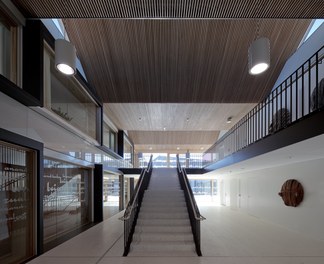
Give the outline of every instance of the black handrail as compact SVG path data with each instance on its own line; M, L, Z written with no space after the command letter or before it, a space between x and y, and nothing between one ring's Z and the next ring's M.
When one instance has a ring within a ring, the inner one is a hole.
M178 175L181 187L184 192L187 206L191 225L192 231L193 233L196 250L198 256L202 256L201 249L201 238L200 223L201 221L207 219L201 215L198 207L195 200L185 169L182 169L179 159L179 157L177 154L177 167Z
M270 93L268 97L258 104L246 115L240 120L210 148L203 154L203 165L206 166L211 163L216 162L270 135L279 131L309 115L324 108L324 66L322 62L324 55L324 46L323 46L275 89Z
M135 191L130 200L125 211L124 216L119 219L124 221L124 251L123 256L127 256L129 252L131 243L137 220L141 205L144 193L148 186L150 179L152 171L152 154L149 162L147 168L143 169L140 175L138 182L136 186Z

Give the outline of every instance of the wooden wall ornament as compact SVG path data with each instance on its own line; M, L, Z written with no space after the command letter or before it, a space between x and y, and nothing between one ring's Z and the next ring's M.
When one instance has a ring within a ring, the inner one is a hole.
M301 203L303 199L304 193L303 187L300 182L294 179L289 179L283 184L280 193L279 191L279 196L281 196L286 206L289 206L296 207Z

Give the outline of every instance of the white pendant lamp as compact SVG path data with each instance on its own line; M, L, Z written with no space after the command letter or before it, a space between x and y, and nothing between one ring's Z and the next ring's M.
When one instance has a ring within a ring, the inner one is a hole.
M262 37L264 38L259 38L254 41L250 46L248 52L248 56L249 72L251 75L255 75L260 74L267 70L269 68L270 64L270 42L268 38Z
M68 41L64 39L57 39L55 42L55 65L58 70L64 74L68 75L72 75L76 73L76 50L73 44L72 44Z

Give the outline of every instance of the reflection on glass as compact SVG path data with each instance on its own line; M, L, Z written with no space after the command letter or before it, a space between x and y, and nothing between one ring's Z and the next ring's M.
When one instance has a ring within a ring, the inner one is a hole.
M11 23L4 13L0 9L0 74L4 76L8 79L15 83L17 82L17 27L12 25Z
M105 123L103 123L103 144L110 149L115 152L116 152L116 147L117 147L116 143L116 139L117 135L115 131L114 131Z
M34 252L33 243L34 245L33 229L34 218L33 205L33 188L34 176L33 163L35 152L0 141L0 263L19 263L33 256Z
M78 81L73 77L69 77L62 74L57 71L54 65L54 54L47 47L44 52L44 74L45 96L45 106L70 124L89 136L96 139L96 120L97 106L90 97L83 89Z
M118 175L110 174L106 173L104 174L103 183L103 199L104 209L103 207L104 215L104 219L106 219L110 217L119 212L120 196L120 180Z
M78 166L69 164L64 162L45 159L44 162L44 197L43 201L44 219L44 242L47 243L56 239L63 235L80 227L90 222L90 211L89 207L90 201L89 170Z
M10 27L7 26L3 20L2 18L0 21L0 45L1 43L0 50L0 73L9 79L10 79L10 68L11 64L10 62L11 38Z
M133 147L127 139L125 136L124 141L124 160L131 163L133 162Z

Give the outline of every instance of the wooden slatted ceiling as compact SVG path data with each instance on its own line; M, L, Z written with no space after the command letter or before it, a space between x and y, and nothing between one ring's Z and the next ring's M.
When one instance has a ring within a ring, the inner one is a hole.
M143 0L141 1L127 0L32 0L24 1L18 0L12 0L24 13L27 17L56 18L156 18L315 18L324 17L324 6L322 0L234 0Z
M165 152L172 153L178 153L182 154L186 152L187 152L188 149L190 153L202 153L210 147L212 146L212 144L204 145L195 144L197 145L190 144L188 145L167 145L165 144L161 145L136 144L135 143L134 148L137 154L138 152L147 153L167 153Z
M242 103L259 102L272 88L285 62L297 47L309 24L310 20L150 20L66 19L64 22L71 41L75 44L88 79L104 102L150 102L189 103L193 102L206 103ZM248 74L247 61L247 54L249 45L257 35L256 30L259 26L259 36L268 36L271 43L271 68L265 73L259 76L252 76Z
M136 146L138 144L143 145L176 145L211 145L216 142L220 131L128 131L128 135L133 141Z
M253 108L255 104L176 104L154 103L119 103L117 104L104 104L104 112L119 129L130 131L132 130L139 131L212 131L227 130ZM228 117L232 117L232 122L230 125L226 122Z

